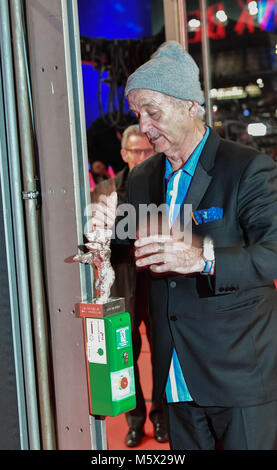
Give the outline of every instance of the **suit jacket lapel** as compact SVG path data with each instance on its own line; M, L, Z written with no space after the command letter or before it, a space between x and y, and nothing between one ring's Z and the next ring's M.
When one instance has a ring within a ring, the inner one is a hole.
M197 208L205 193L209 185L212 178L203 167L200 162L198 164L185 200L185 204L191 204L193 212Z
M216 153L220 140L219 136L210 128L210 133L206 143L201 154L199 162L197 166L189 189L187 195L185 202L187 204L192 204L192 211L196 210L200 203L204 195L207 190L212 178L209 172L214 166Z
M182 231L184 227L184 205L187 204L187 205L192 204L192 212L197 209L209 186L212 179L212 175L208 173L214 167L216 153L220 140L217 134L210 128L210 133L206 143L201 154L199 162L197 166L190 186L183 206L181 207L180 214L180 227Z

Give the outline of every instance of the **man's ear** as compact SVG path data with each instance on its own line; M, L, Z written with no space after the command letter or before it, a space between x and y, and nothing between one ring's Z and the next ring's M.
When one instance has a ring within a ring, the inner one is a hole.
M120 151L122 158L125 163L128 163L128 159L127 155L128 155L126 150L125 149L121 149Z
M197 102L191 102L191 105L189 107L189 111L190 117L194 118L197 114L198 110L198 106L199 106Z

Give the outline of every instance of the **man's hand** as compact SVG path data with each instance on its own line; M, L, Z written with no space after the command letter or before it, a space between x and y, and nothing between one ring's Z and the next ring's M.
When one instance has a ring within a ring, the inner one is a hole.
M192 244L188 245L184 241L177 241L171 236L165 236L157 235L138 239L135 243L135 249L136 265L139 267L149 267L153 272L158 273L172 272L180 274L190 274L200 272L205 268L205 262L202 255L202 243L197 242L196 245Z
M107 196L105 195L100 195L98 202L92 204L92 224L93 230L99 229L110 228L114 225L116 217L117 203L117 194L118 193L114 192Z

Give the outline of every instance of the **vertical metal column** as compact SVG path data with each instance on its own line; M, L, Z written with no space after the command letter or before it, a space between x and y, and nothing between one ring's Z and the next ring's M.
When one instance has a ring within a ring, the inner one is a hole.
M49 356L48 331L46 305L45 301L43 273L39 235L39 213L36 195L37 190L36 181L37 172L35 162L34 144L28 88L28 84L24 48L24 36L21 0L10 0L11 21L13 37L14 65L16 80L16 92L18 107L18 116L21 151L22 174L23 178L25 200L25 215L28 245L28 254L30 273L30 290L32 301L32 307L36 357L36 371L37 375L41 430L43 450L55 450L55 438L53 408L53 402L51 398L51 386Z
M92 299L92 274L89 266L72 262L73 257L84 242L83 233L89 229L90 214L86 215L85 210L90 201L88 174L88 167L81 78L81 61L78 57L79 47L77 1L46 0L27 0L25 4L30 64L31 85L33 98L34 120L37 140L42 200L42 219L45 272L48 305L50 318L50 329L56 410L57 449L64 450L105 449L104 432L98 436L94 419L90 420L83 328L82 321L75 317L74 308L77 302Z
M0 174L2 198L3 210L4 217L3 218L5 235L7 259L8 280L9 286L12 332L15 369L16 385L18 409L20 444L22 450L28 450L29 446L28 433L27 418L24 383L23 361L22 352L20 327L19 306L16 276L16 268L12 212L11 196L10 191L8 161L6 134L6 128L5 124L1 72L0 74L0 133L1 137L0 142Z
M166 40L175 40L179 42L187 51L188 47L187 24L186 11L186 4L185 0L163 0L164 11Z
M186 50L188 50L188 35L187 20L186 5L186 1L184 0L178 0L178 6L179 20L180 40L181 43Z
M9 16L9 8L7 0L1 0L0 5L1 45L1 60L4 90L4 94L7 129L8 155L9 160L10 180L10 185L12 190L13 234L15 238L15 251L17 271L18 292L24 366L24 374L26 394L29 440L29 446L31 450L36 450L40 449L40 439L36 387L36 381L34 361L32 328L29 293L29 280L28 276L24 221L23 212L21 177L19 158L19 149L17 129L17 120L15 98L13 68L11 45L10 23Z
M211 106L210 92L211 88L211 80L210 59L210 55L209 38L207 32L207 20L206 15L207 13L206 0L200 0L200 7L201 29L201 39L202 51L203 67L204 89L205 100L206 114L206 121L208 125L212 126L213 124Z

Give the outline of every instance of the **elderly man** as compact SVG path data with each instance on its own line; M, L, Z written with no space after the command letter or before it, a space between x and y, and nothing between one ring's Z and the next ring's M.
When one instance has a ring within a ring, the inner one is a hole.
M144 322L151 351L152 340L151 321L149 313L149 277L146 271L137 271L134 259L133 248L125 244L121 244L119 239L119 243L112 245L112 253L111 260L115 273L115 280L111 290L111 295L125 298L126 310L130 313L132 328L135 385L136 389L136 408L127 412L125 416L129 427L124 443L129 447L135 447L139 445L144 434L144 426L147 414L143 391L140 382L140 376L137 362L140 355L142 343L140 332L140 325ZM97 203L102 194L108 195L116 191L118 204L125 204L127 197L127 181L129 173L134 167L155 153L152 145L144 133L140 131L138 124L134 124L124 130L121 141L121 155L123 160L127 165L117 174L115 178L109 179L97 185L91 195L92 201ZM158 443L168 442L168 436L162 401L157 402L153 397L149 415L154 427L154 438ZM155 382L153 382L152 397L156 396L155 389Z
M161 244L161 235L137 239L135 243L137 266L149 270L152 276L150 306L153 322L154 377L158 400L165 394L167 403L171 449L214 449L220 440L224 449L277 449L277 296L273 281L277 274L277 169L272 159L255 150L222 139L202 121L201 106L204 102L200 85L198 67L190 55L174 40L162 45L149 61L141 66L129 77L125 92L132 110L138 118L141 131L145 133L158 153L136 167L129 175L128 194L129 201L139 214L140 204L168 204L169 224L172 228L177 207L184 211L184 204L192 205L192 245L167 235Z

